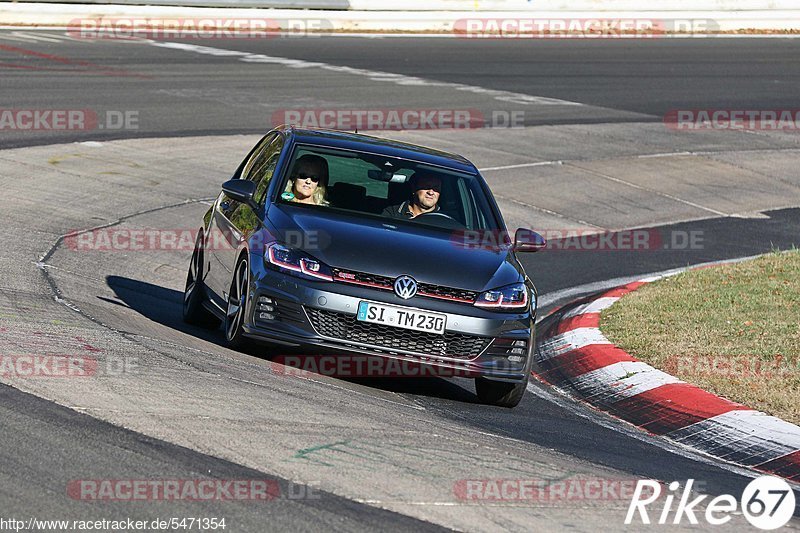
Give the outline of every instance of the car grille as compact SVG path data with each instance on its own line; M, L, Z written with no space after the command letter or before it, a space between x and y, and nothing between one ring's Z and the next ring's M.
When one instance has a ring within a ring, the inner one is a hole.
M354 315L305 307L306 311L312 325L320 335L344 341L367 344L383 348L390 352L411 352L423 355L467 360L475 358L483 352L493 340L492 338L447 332L443 335L420 332L406 329L358 321Z
M418 295L442 299L452 299L472 304L477 299L477 292L428 284L419 284L418 291Z
M380 290L393 291L394 282L394 278L384 276L335 268L333 272L334 281L354 284L372 287ZM475 291L446 287L430 284L418 283L418 296L450 300L471 304L474 303L478 295Z
M394 279L390 277L365 273L334 268L333 273L334 281L339 282L343 282L355 284L372 286L375 288L386 290L393 290Z

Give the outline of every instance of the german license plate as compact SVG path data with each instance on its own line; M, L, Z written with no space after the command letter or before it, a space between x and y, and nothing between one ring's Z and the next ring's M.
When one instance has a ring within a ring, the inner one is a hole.
M413 309L366 301L360 301L358 308L357 320L365 322L380 324L429 333L444 334L446 323L446 315Z

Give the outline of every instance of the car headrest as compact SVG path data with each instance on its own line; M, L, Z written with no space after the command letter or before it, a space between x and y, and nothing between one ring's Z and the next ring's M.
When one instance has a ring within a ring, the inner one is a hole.
M350 208L358 208L362 207L366 196L366 187L343 182L338 182L329 187L328 195L330 202L335 206Z
M397 182L389 182L388 195L389 205L397 205L409 199L411 193L410 186L408 182L401 183Z

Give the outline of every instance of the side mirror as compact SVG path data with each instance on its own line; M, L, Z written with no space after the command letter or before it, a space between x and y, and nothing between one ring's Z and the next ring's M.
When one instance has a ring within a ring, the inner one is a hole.
M536 252L546 247L546 240L543 236L536 232L525 228L516 229L513 250L517 252Z
M253 198L256 190L256 183L249 180L241 179L232 179L222 184L222 190L227 196L235 201L246 204L255 209L258 207Z

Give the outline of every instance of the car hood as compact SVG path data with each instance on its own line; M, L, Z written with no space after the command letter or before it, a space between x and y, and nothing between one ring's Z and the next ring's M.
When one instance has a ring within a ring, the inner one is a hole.
M283 243L300 249L332 267L393 277L410 275L420 282L476 291L492 289L523 280L521 267L510 249L466 247L455 237L456 233L401 223L394 224L392 220L353 216L339 212L328 212L316 209L274 204L269 211L268 218L278 237Z

